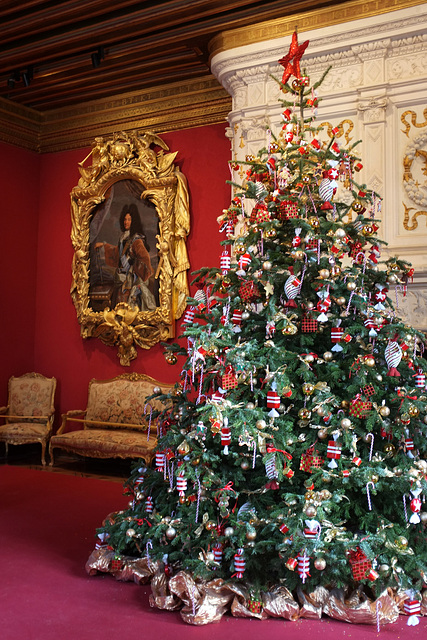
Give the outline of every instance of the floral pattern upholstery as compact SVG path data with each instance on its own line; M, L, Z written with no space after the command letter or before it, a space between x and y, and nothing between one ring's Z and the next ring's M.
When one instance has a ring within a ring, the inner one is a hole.
M5 443L7 455L9 444L16 445L38 442L42 445L42 465L46 464L45 455L46 447L51 435L54 413L54 396L56 388L56 378L48 378L36 373L31 373L18 377L12 376L9 381L9 391L8 406L0 408L0 416L5 420L5 424L0 424L0 441Z
M147 433L142 434L131 430L108 430L96 428L92 429L78 430L60 435L54 436L54 446L80 455L101 458L119 457L120 458L144 458L148 463L153 456L153 450L156 443L156 435L151 433L148 440Z
M53 409L52 384L52 379L43 378L39 376L35 378L23 376L18 378L12 377L9 383L9 414L17 416L26 416L26 420L33 422L39 420L41 416L44 417L44 423ZM16 420L11 417L10 421Z
M88 405L86 412L86 419L93 421L100 421L102 428L111 427L107 423L125 423L134 425L135 429L146 430L151 409L160 408L160 403L151 401L147 404L146 398L152 394L155 385L161 388L160 384L155 384L144 378L134 380L125 378L104 381L92 380L89 387Z
M89 384L87 409L83 412L71 411L63 415L62 426L56 435L52 436L50 443L51 466L53 462L53 448L60 448L80 455L98 458L143 458L148 464L153 457L156 443L156 427L154 422L148 432L151 410L165 408L158 400L146 401L156 387L168 393L174 385L161 383L146 375L133 373L122 375L110 380L92 380ZM72 431L66 431L67 422L72 420L77 414L83 422L83 428Z

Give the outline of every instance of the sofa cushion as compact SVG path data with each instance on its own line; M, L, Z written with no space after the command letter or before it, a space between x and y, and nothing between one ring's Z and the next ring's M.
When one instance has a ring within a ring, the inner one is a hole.
M104 429L86 429L53 436L51 439L51 448L57 447L65 449L81 455L87 455L100 458L119 457L142 457L146 459L147 455L151 455L156 442L156 434L152 433L147 441L147 433L141 433L131 430L124 431Z

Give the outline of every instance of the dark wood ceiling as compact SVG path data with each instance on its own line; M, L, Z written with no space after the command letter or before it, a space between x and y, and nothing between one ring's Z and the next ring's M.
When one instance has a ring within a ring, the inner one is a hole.
M137 0L22 0L0 0L0 96L18 104L33 108L42 113L53 109L81 104L99 98L105 98L134 91L164 87L167 83L207 78L210 74L209 63L209 41L220 32L306 11L344 3L346 0L202 0L156 0L143 2Z

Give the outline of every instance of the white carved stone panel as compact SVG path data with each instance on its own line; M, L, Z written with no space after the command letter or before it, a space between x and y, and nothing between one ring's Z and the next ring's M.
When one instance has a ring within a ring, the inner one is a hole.
M320 100L316 124L326 123L321 137L327 137L330 126L340 126L339 142L344 146L359 140L358 152L364 167L355 178L380 194L383 199L380 234L388 243L388 255L397 255L411 262L415 268L414 280L405 296L397 290L399 314L416 327L427 329L427 40L427 3L372 17L304 32L300 27L299 40L311 40L301 63L313 83L320 78L327 68L332 67L318 91ZM211 58L212 71L232 96L233 104L229 117L233 161L243 160L268 144L272 134L278 135L283 125L279 86L271 77L280 80L283 70L277 61L288 51L290 40L288 36L219 52ZM244 173L241 169L233 177L239 183Z

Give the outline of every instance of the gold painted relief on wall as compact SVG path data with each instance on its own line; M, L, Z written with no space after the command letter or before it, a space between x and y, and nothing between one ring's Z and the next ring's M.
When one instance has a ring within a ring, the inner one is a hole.
M190 229L188 189L185 177L174 163L177 152L171 153L162 139L154 133L137 131L96 138L88 155L79 165L80 179L71 192L72 242L74 250L71 292L83 338L97 337L105 344L116 347L121 365L128 366L137 356L137 347L148 349L157 343L174 335L174 324L184 311L188 294L187 272L189 268L186 241Z
M413 110L408 110L403 113L401 117L401 121L405 127L402 131L411 141L405 150L403 160L403 185L406 196L415 206L410 206L402 202L404 209L404 214L403 225L406 230L411 231L415 230L418 226L418 216L427 216L427 107L423 112L424 121L419 122L417 114ZM424 130L420 133L411 138L410 133L412 128Z

